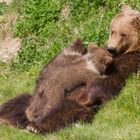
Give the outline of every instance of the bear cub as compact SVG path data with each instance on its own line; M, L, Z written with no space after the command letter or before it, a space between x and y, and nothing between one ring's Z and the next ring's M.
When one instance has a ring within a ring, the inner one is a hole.
M29 106L26 111L27 118L32 122L38 122L42 120L42 119L50 114L59 108L61 108L63 103L65 99L66 94L67 94L75 89L81 85L87 85L97 78L101 76L101 75L106 69L108 65L112 63L112 55L107 51L101 48L95 47L97 46L93 43L89 45L87 54L81 55L75 59L71 61L71 64L65 67L57 67L53 72L48 79L43 81L41 85L38 89L34 97L33 95L32 100ZM36 94L40 94L37 97Z

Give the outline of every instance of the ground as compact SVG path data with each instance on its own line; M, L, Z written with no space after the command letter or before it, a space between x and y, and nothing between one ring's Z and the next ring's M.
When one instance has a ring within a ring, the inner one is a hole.
M13 1L11 0L0 0L0 2L7 2L5 3L9 4Z
M15 12L11 12L13 13L7 13L3 15L0 16L0 29L1 27L0 36L0 61L5 62L9 62L16 56L18 51L20 47L20 44L21 42L19 38L14 38L12 32L12 27L16 19L17 15Z

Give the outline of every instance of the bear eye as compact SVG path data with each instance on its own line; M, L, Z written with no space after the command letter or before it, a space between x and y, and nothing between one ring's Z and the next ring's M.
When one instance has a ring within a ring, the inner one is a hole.
M111 32L111 35L115 34L114 33L113 29Z
M120 33L121 37L126 37L126 33L121 33L121 35Z
M44 93L44 91L43 89L40 93L39 91L39 96L42 97L43 97Z

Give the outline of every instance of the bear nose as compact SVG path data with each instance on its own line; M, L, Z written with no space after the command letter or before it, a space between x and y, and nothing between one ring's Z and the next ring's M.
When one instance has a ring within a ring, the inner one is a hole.
M115 48L111 46L110 45L107 49L111 54L115 54L116 52L116 48Z
M40 111L42 112L38 111L40 112L37 112L33 114L33 118L32 121L36 123L38 123L42 121L42 119L43 121L45 116L46 116L44 112Z
M41 112L33 112L28 108L26 111L26 113L27 117L30 122L38 122L42 117L43 116L39 113Z

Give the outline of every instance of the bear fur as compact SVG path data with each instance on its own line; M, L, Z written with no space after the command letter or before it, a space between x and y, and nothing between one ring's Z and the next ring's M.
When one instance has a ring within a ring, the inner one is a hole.
M57 110L57 108L61 108L61 106L65 100L65 96L78 87L83 84L87 85L92 82L97 78L101 77L101 75L106 69L108 65L112 63L112 55L106 50L101 48L97 48L94 44L90 44L88 48L88 52L85 55L79 56L79 59L74 60L72 64L68 66L63 66L63 68L57 67L56 68L51 75L38 86L38 88L34 93L33 98L32 96L32 101L27 109L26 114L29 120L32 121L37 122L45 116L45 119L47 115L51 113L51 111ZM47 73L44 74L47 75Z
M1 105L0 108L0 124L10 125L11 126L25 128L29 122L26 116L25 111L29 104L30 100L32 96L31 95L27 93L24 93L16 97L11 99L7 102Z
M38 132L43 134L43 133L55 131L65 127L72 123L79 121L90 122L92 118L93 110L90 108L85 107L81 105L73 100L68 99L64 100L62 108L57 110L56 112L52 112L49 116L42 121L42 123L36 124L36 125L30 122L27 118L25 111L29 104L30 100L32 97L30 94L24 93L8 101L0 106L0 124L3 124L24 129L28 129L30 131L31 126L33 126ZM44 120L44 124L43 122ZM36 126L37 124L37 128Z

